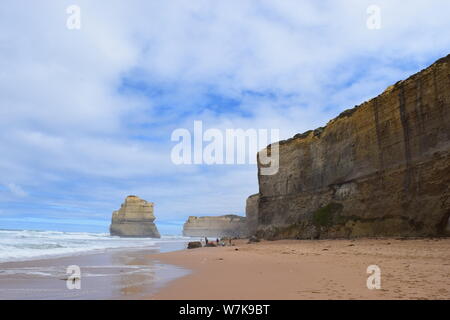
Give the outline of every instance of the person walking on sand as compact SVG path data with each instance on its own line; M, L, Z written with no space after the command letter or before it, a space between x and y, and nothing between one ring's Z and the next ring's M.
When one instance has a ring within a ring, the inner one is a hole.
M216 238L216 245L219 246L219 238Z
M205 242L206 246L208 243L208 239L209 238L205 237Z

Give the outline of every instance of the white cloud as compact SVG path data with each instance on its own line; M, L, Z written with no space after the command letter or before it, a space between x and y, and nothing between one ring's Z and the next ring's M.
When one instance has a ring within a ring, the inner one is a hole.
M338 113L379 93L387 86L416 71L450 51L448 1L420 1L378 0L382 16L382 30L368 30L366 9L374 1L358 0L313 2L292 0L215 1L203 0L181 1L76 1L81 8L82 30L66 29L66 8L72 1L8 1L0 5L0 79L0 185L15 181L16 194L28 194L26 201L40 213L48 209L56 213L65 208L72 214L101 215L107 218L127 194L135 193L156 202L158 219L179 219L191 214L217 214L243 212L246 196L257 191L256 169L252 167L176 167L170 161L170 131L180 127L191 128L194 120L203 120L206 126L220 128L280 128L283 139L324 124ZM6 204L9 198L2 193L2 199ZM14 210L4 205L3 212Z
M27 194L20 186L13 183L10 183L6 185L6 186L12 194L13 196L18 197L26 197L27 195Z

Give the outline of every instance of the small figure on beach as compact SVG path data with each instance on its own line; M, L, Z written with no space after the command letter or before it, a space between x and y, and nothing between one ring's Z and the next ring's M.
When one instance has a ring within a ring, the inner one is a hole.
M216 237L216 242L217 246L218 246L220 242L218 237L217 239Z
M205 237L205 242L206 246L208 243L208 239L209 238Z

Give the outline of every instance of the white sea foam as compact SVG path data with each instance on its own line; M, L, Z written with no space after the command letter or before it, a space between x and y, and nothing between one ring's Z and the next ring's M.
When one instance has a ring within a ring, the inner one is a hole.
M30 260L49 257L62 256L70 255L116 248L153 248L157 249L162 243L181 242L187 242L190 238L178 236L164 236L160 239L146 238L125 238L113 237L108 234L77 232L39 231L24 230L20 231L10 230L0 230L0 262Z

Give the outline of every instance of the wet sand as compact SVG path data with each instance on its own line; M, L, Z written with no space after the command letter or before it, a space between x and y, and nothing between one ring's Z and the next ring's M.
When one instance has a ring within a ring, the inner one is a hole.
M422 239L418 240L386 239L367 239L359 240L278 241L249 244L242 240L237 242L234 247L203 248L158 254L150 256L164 263L191 269L193 273L169 283L154 294L148 295L147 299L234 299L238 300L253 299L450 299L450 239ZM370 265L377 265L381 270L381 290L369 290L366 283L369 276L366 269Z
M114 249L99 253L85 254L67 257L17 262L0 263L0 299L55 299L59 300L66 299L142 299L154 293L170 281L190 273L187 269L171 265L167 265L152 257L162 249ZM68 290L66 282L68 278L67 267L73 265L79 265L81 273L80 282L81 288ZM162 251L173 250L179 250L184 248L185 244L179 243L177 244L164 244L173 247L163 249Z
M232 247L204 248L183 251L184 243L179 248L110 250L105 252L50 259L4 263L0 263L0 299L191 299L198 300L221 299L241 300L254 299L450 299L450 239L429 239L411 240L389 239L367 239L363 240L276 241L247 244L246 240L235 241ZM66 268L71 265L78 265L81 269L81 289L68 290L66 283L67 277ZM381 290L368 290L366 283L368 277L367 270L368 265L378 265L381 270Z

